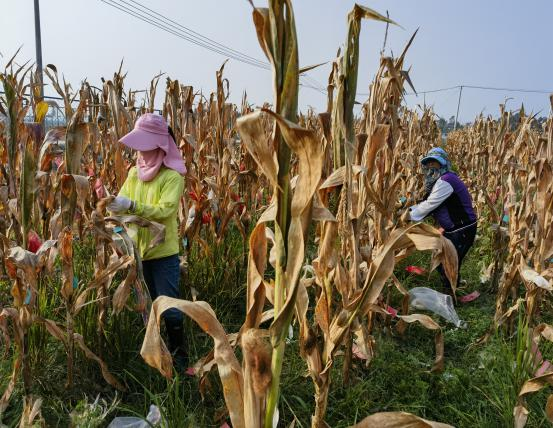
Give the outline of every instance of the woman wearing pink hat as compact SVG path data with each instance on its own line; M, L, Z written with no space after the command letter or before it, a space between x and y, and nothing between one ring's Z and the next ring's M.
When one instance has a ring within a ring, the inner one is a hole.
M180 272L178 255L179 251L177 214L184 187L184 180L183 176L186 172L184 161L168 125L163 117L152 113L146 113L137 120L134 129L120 140L123 145L138 151L136 166L130 170L127 178L118 195L108 206L109 210L116 213L131 213L165 225L165 242L149 249L151 237L148 228L137 228L132 231L143 261L144 277L153 301L159 296L180 297L179 282ZM180 370L186 366L187 355L183 332L183 315L179 310L171 309L163 314L169 341L169 349L173 355L176 368Z

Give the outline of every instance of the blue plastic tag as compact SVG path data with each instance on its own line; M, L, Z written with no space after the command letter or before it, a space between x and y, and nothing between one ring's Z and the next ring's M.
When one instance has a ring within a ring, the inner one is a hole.
M510 219L509 215L504 215L502 219L503 222L505 223L509 223L509 219Z
M408 199L404 196L401 196L399 199L399 200L402 204L406 202L407 200Z
M115 233L119 233L123 231L123 227L119 226L116 226L116 228L115 226L113 230Z
M73 278L73 289L77 289L78 287L78 279L75 275Z
M25 295L24 303L25 305L29 305L31 301L32 293L30 288L27 288L26 297Z

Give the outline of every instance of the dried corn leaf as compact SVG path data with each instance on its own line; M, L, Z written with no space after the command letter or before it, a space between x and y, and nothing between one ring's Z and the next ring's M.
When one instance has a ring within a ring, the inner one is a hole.
M263 223L273 221L276 219L277 209L277 207L275 203L271 203L263 212L259 218L257 223Z
M246 319L242 328L246 330L258 328L260 323L265 302L266 286L265 288L263 277L265 271L267 260L267 243L266 232L264 223L258 223L250 235L249 244L247 287Z
M408 234L408 236L413 242L418 250L423 251L432 251L431 271L433 270L441 263L454 292L456 288L458 272L458 258L456 250L452 242L446 238L436 229L429 225L423 223L419 226L425 233Z
M529 412L528 411L524 405L520 404L519 404L514 408L513 412L514 420L514 428L524 428L527 422Z
M43 400L40 398L35 398L31 395L24 398L24 402L22 415L20 421L19 428L33 428L38 426L45 426L44 420L42 419L41 412L41 408Z
M366 314L378 299L386 282L392 276L395 263L395 252L414 246L421 250L426 249L439 248L445 238L436 235L436 230L421 224L415 224L404 228L394 230L380 252L372 262L361 293L341 315L333 320L330 329L330 339L325 345L325 354L331 356L341 342L345 333L357 315ZM329 358L325 371L331 367L333 361Z
M318 192L316 192L313 198L312 219L313 221L328 222L335 222L337 221L335 217L329 209L323 204L321 200Z
M134 258L128 255L124 255L119 258L115 258L103 271L95 273L95 277L88 286L87 288L94 288L103 283L115 274L118 270L124 269L128 267L134 263Z
M113 295L112 302L113 310L115 314L119 314L123 310L130 295L132 286L136 283L137 279L137 274L135 265L134 260L125 279L117 288Z
M237 119L236 126L241 136L245 147L273 186L278 188L277 180L278 166L273 154L272 148L268 145L268 140L265 134L262 117L262 113L260 110Z
M151 241L146 250L146 251L164 242L165 240L165 227L163 224L152 221L136 215L123 215L121 216L116 216L106 217L105 220L107 222L112 222L119 225L124 226L130 224L136 225L140 227L144 227L148 228L151 237Z
M68 301L73 294L74 290L73 254L73 233L70 226L65 226L61 232L58 241L58 246L60 253L62 264L62 284L61 293L65 301Z
M38 145L38 141L29 138L24 144L23 149L23 158L21 163L22 169L20 172L20 181L19 200L21 219L20 217L21 231L23 238L23 247L28 248L27 239L28 241L28 235L31 229L31 219L35 197L35 176L36 170L35 149L34 151L35 144Z
M548 281L541 275L533 269L528 266L524 263L520 267L520 273L522 278L528 283L532 283L538 287L547 291L553 291L553 287L550 281Z
M264 110L275 118L286 144L294 151L298 158L298 181L292 197L291 208L291 219L288 234L287 257L285 277L285 283L287 287L286 302L271 326L271 340L274 347L285 337L293 314L300 270L304 260L304 236L309 222L311 202L314 194L320 183L323 161L323 153L318 137L314 131L305 129L268 110Z
M244 393L244 414L246 426L251 427L259 427L263 425L265 394L271 382L272 375L271 368L271 348L266 339L268 332L253 328L249 328L241 335L241 347L243 351Z
M454 428L453 426L443 423L435 422L426 420L412 414L404 412L380 412L367 417L352 427L353 428Z
M334 188L343 184L346 170L344 165L337 169L328 177L326 179L319 188L319 190ZM365 168L358 165L353 165L352 167L353 175L356 176L361 173L366 171Z
M216 362L223 387L224 396L233 426L240 428L245 426L244 419L244 387L241 367L230 345L226 334L211 308L206 302L200 301L193 302L160 296L153 303L143 344L141 350L141 355L149 365L159 370L162 375L168 378L172 378L172 359L160 335L160 324L161 314L169 309L178 309L194 320L200 328L212 337L215 343L214 350L214 358Z
M125 391L126 389L110 372L106 363L89 349L84 342L84 338L79 333L73 333L73 340L83 352L87 358L96 362L100 367L104 380L113 387L121 391ZM62 342L66 347L68 344L68 338L67 334L56 322L48 319L38 317L35 321L42 323L48 332L56 339Z
M98 363L101 369L102 375L106 382L115 388L121 391L125 391L126 389L109 371L107 364L100 358L89 349L84 342L84 338L78 333L74 333L73 336L75 342L78 346L84 353L87 358L93 360Z
M14 360L12 372L9 382L0 400L0 416L7 409L11 396L15 388L16 382L22 366L23 358L21 350L23 349L24 333L23 328L19 320L19 314L17 310L13 308L4 308L0 313L0 323L4 332L7 327L7 323L9 319L11 319L14 332L14 338L17 346L20 351Z
M549 372L545 374L528 380L523 384L523 385L519 393L519 398L527 394L539 391L548 384L553 386L553 372Z
M535 344L539 343L540 336L547 340L551 342L553 342L553 328L550 324L541 323L532 329L532 339Z

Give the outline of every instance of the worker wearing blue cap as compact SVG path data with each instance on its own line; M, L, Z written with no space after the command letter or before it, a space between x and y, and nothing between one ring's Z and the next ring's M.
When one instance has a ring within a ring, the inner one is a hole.
M437 147L431 149L421 161L424 174L426 195L422 202L409 208L409 216L412 221L421 221L431 215L443 230L443 235L453 243L457 251L459 270L463 259L474 242L477 229L477 217L474 210L471 197L465 184L451 169L451 164L447 153L444 149ZM447 291L451 290L451 286L440 265L439 269Z

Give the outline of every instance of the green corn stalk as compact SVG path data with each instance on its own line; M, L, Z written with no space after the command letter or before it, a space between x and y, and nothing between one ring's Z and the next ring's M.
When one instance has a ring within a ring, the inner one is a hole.
M16 152L18 137L18 123L17 118L18 114L17 103L17 96L13 83L12 75L2 74L2 80L5 100L5 104L7 108L5 111L7 114L9 122L7 136L8 136L6 145L8 157L8 173L10 197L15 197L15 174Z
M19 198L20 202L22 235L23 248L27 248L28 235L32 225L32 216L34 201L35 178L37 162L36 161L34 148L41 142L42 126L36 123L28 126L32 136L28 138L25 143L22 160L22 168L20 180Z
M291 0L269 0L269 8L254 8L253 16L260 45L273 67L274 111L291 122L297 122L299 76L297 37ZM290 171L291 150L285 142L280 129L275 123L272 138L278 165L277 186L275 186L275 196L277 209L275 223L275 235L276 257L274 311L276 320L283 308L286 298L286 291L294 286L286 283L285 275L287 260L287 246L291 215ZM273 344L271 367L272 379L266 402L265 427L272 427L275 410L279 397L279 383L282 367L285 345L283 340L275 340ZM279 327L288 329L289 320ZM281 336L277 331L276 336Z
M73 225L77 203L76 184L73 175L80 172L81 159L83 150L82 130L80 130L86 105L87 93L84 89L81 93L81 100L67 127L65 157L66 174L62 177L61 186L62 230L59 238L62 249L62 294L65 300L66 308L67 352L68 356L67 363L67 387L71 389L73 382L74 331L74 321L72 312L74 296L73 245Z
M43 122L49 107L47 103L43 101L40 95L39 85L34 84L33 74L31 74L32 100L31 106L33 111L35 122L26 126L28 136L24 143L22 159L22 164L20 180L19 196L21 211L21 223L23 248L27 248L28 235L32 225L32 217L34 208L35 194L35 178L37 167L37 155L44 137L44 129Z
M345 195L344 204L341 211L345 214L344 223L341 228L342 242L349 240L356 242L355 237L359 236L360 222L353 218L349 218L352 205L353 173L353 159L355 139L354 115L353 111L357 89L359 57L359 41L362 19L372 19L394 24L390 19L369 8L355 4L353 8L348 15L348 29L343 56L338 59L332 74L336 93L332 110L332 135L334 162L335 170L345 164L345 173L342 191ZM348 384L352 355L352 334L348 330L345 343L344 384ZM347 257L347 244L344 248L344 259L351 260L355 266L358 262L355 257ZM357 281L356 274L352 281Z
M357 88L359 57L359 41L362 19L371 19L397 25L395 22L371 9L355 4L353 8L348 15L348 31L343 55L338 60L338 66L334 73L334 83L336 94L332 111L332 132L333 136L335 169L349 162L351 167L352 156L355 138L354 117L353 110Z
M26 77L30 70L30 68L25 69L27 64L20 66L14 71L13 66L13 61L20 50L7 62L4 73L0 73L0 80L3 86L4 96L0 105L0 112L7 116L8 120L8 126L7 139L5 149L7 153L8 161L8 170L7 174L9 195L12 199L18 197L17 180L18 167L17 162L17 153L19 140L25 137L23 121L29 107L23 107L24 94L26 87ZM21 236L21 229L15 226L14 230L16 241L20 243L27 238ZM21 223L21 218L15 219L12 221Z
M269 0L269 9L254 9L254 19L260 44L272 65L273 72L274 106L276 112L286 119L292 122L297 122L298 93L299 83L298 50L295 24L291 0ZM283 307L286 297L286 290L293 284L286 284L284 274L286 269L287 253L286 246L290 221L291 198L290 189L290 166L291 150L284 141L280 129L275 125L273 136L273 147L277 154L278 168L277 185L275 192L277 207L275 226L275 233L277 253L276 258L274 311L276 319ZM279 384L283 361L285 346L284 341L280 341L273 349L271 367L272 379L266 402L265 427L270 428L273 424L273 416L278 403L279 395Z

